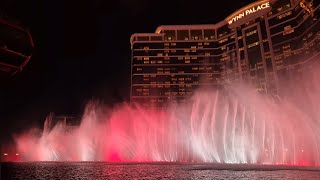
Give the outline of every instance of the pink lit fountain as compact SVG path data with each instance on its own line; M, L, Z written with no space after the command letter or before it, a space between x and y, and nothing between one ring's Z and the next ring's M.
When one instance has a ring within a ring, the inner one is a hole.
M97 161L120 162L205 162L228 163L274 164L297 165L307 165L316 166L320 165L320 113L319 109L320 93L320 86L318 82L319 73L311 72L302 79L304 80L293 86L287 86L288 92L283 87L284 96L278 99L261 94L249 87L242 85L226 85L224 90L198 90L187 104L177 106L171 105L164 111L147 110L137 105L124 104L111 110L98 103L89 103L83 115L81 125L76 128L67 131L64 125L59 123L52 128L47 127L50 122L50 117L46 120L43 132L39 134L29 131L17 137L16 141L20 154L24 161Z

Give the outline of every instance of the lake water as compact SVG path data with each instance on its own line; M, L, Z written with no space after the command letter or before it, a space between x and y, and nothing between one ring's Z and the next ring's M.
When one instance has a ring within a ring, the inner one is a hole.
M80 162L76 163L62 162L40 162L35 163L1 163L1 179L73 179L134 179L200 179L218 179L222 180L235 179L257 179L261 180L278 179L316 180L320 180L320 168L306 167L267 166L245 165L204 164L188 164L166 163L136 163L118 164L94 162Z

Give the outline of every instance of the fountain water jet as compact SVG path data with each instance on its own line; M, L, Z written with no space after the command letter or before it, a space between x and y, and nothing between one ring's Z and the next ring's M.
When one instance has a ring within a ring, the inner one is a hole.
M224 90L198 90L187 103L179 106L169 105L166 110L147 110L137 105L124 104L115 108L111 111L105 113L105 107L96 103L89 103L84 113L80 127L67 131L63 125L58 123L51 129L46 126L51 123L50 117L46 120L43 132L40 137L28 132L15 139L21 155L26 161L134 161L203 162L236 163L279 164L304 165L320 165L320 114L319 110L320 88L317 79L319 73L312 71L311 75L305 76L304 82L287 92L281 100L257 93L254 89L240 84L226 85Z

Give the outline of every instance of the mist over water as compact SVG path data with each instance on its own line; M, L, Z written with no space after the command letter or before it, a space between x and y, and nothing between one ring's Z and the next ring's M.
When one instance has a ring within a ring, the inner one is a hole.
M131 105L124 103L112 109L107 108L101 104L94 102L88 104L79 127L69 129L61 122L51 127L51 116L46 119L43 131L39 134L31 130L17 137L16 142L18 149L23 161L101 161L124 162L132 161L139 162L165 161L172 162L208 162L231 163L277 164L300 165L320 165L320 93L319 66L313 69L303 74L281 83L280 88L281 97L269 96L258 92L247 84L226 84L223 89L198 90L185 104L169 104L165 110L153 110L144 108L138 105Z

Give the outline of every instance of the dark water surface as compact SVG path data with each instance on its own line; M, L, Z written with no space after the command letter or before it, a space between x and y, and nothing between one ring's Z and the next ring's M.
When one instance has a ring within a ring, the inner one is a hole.
M39 162L35 163L1 163L1 179L73 179L218 179L222 180L227 179L260 179L264 180L275 179L285 179L289 180L293 179L302 180L320 180L320 168L315 168L305 167L297 168L281 166L264 166L242 165L205 164L187 164L149 163L142 163L114 164L110 163L88 162L71 163L67 162Z

